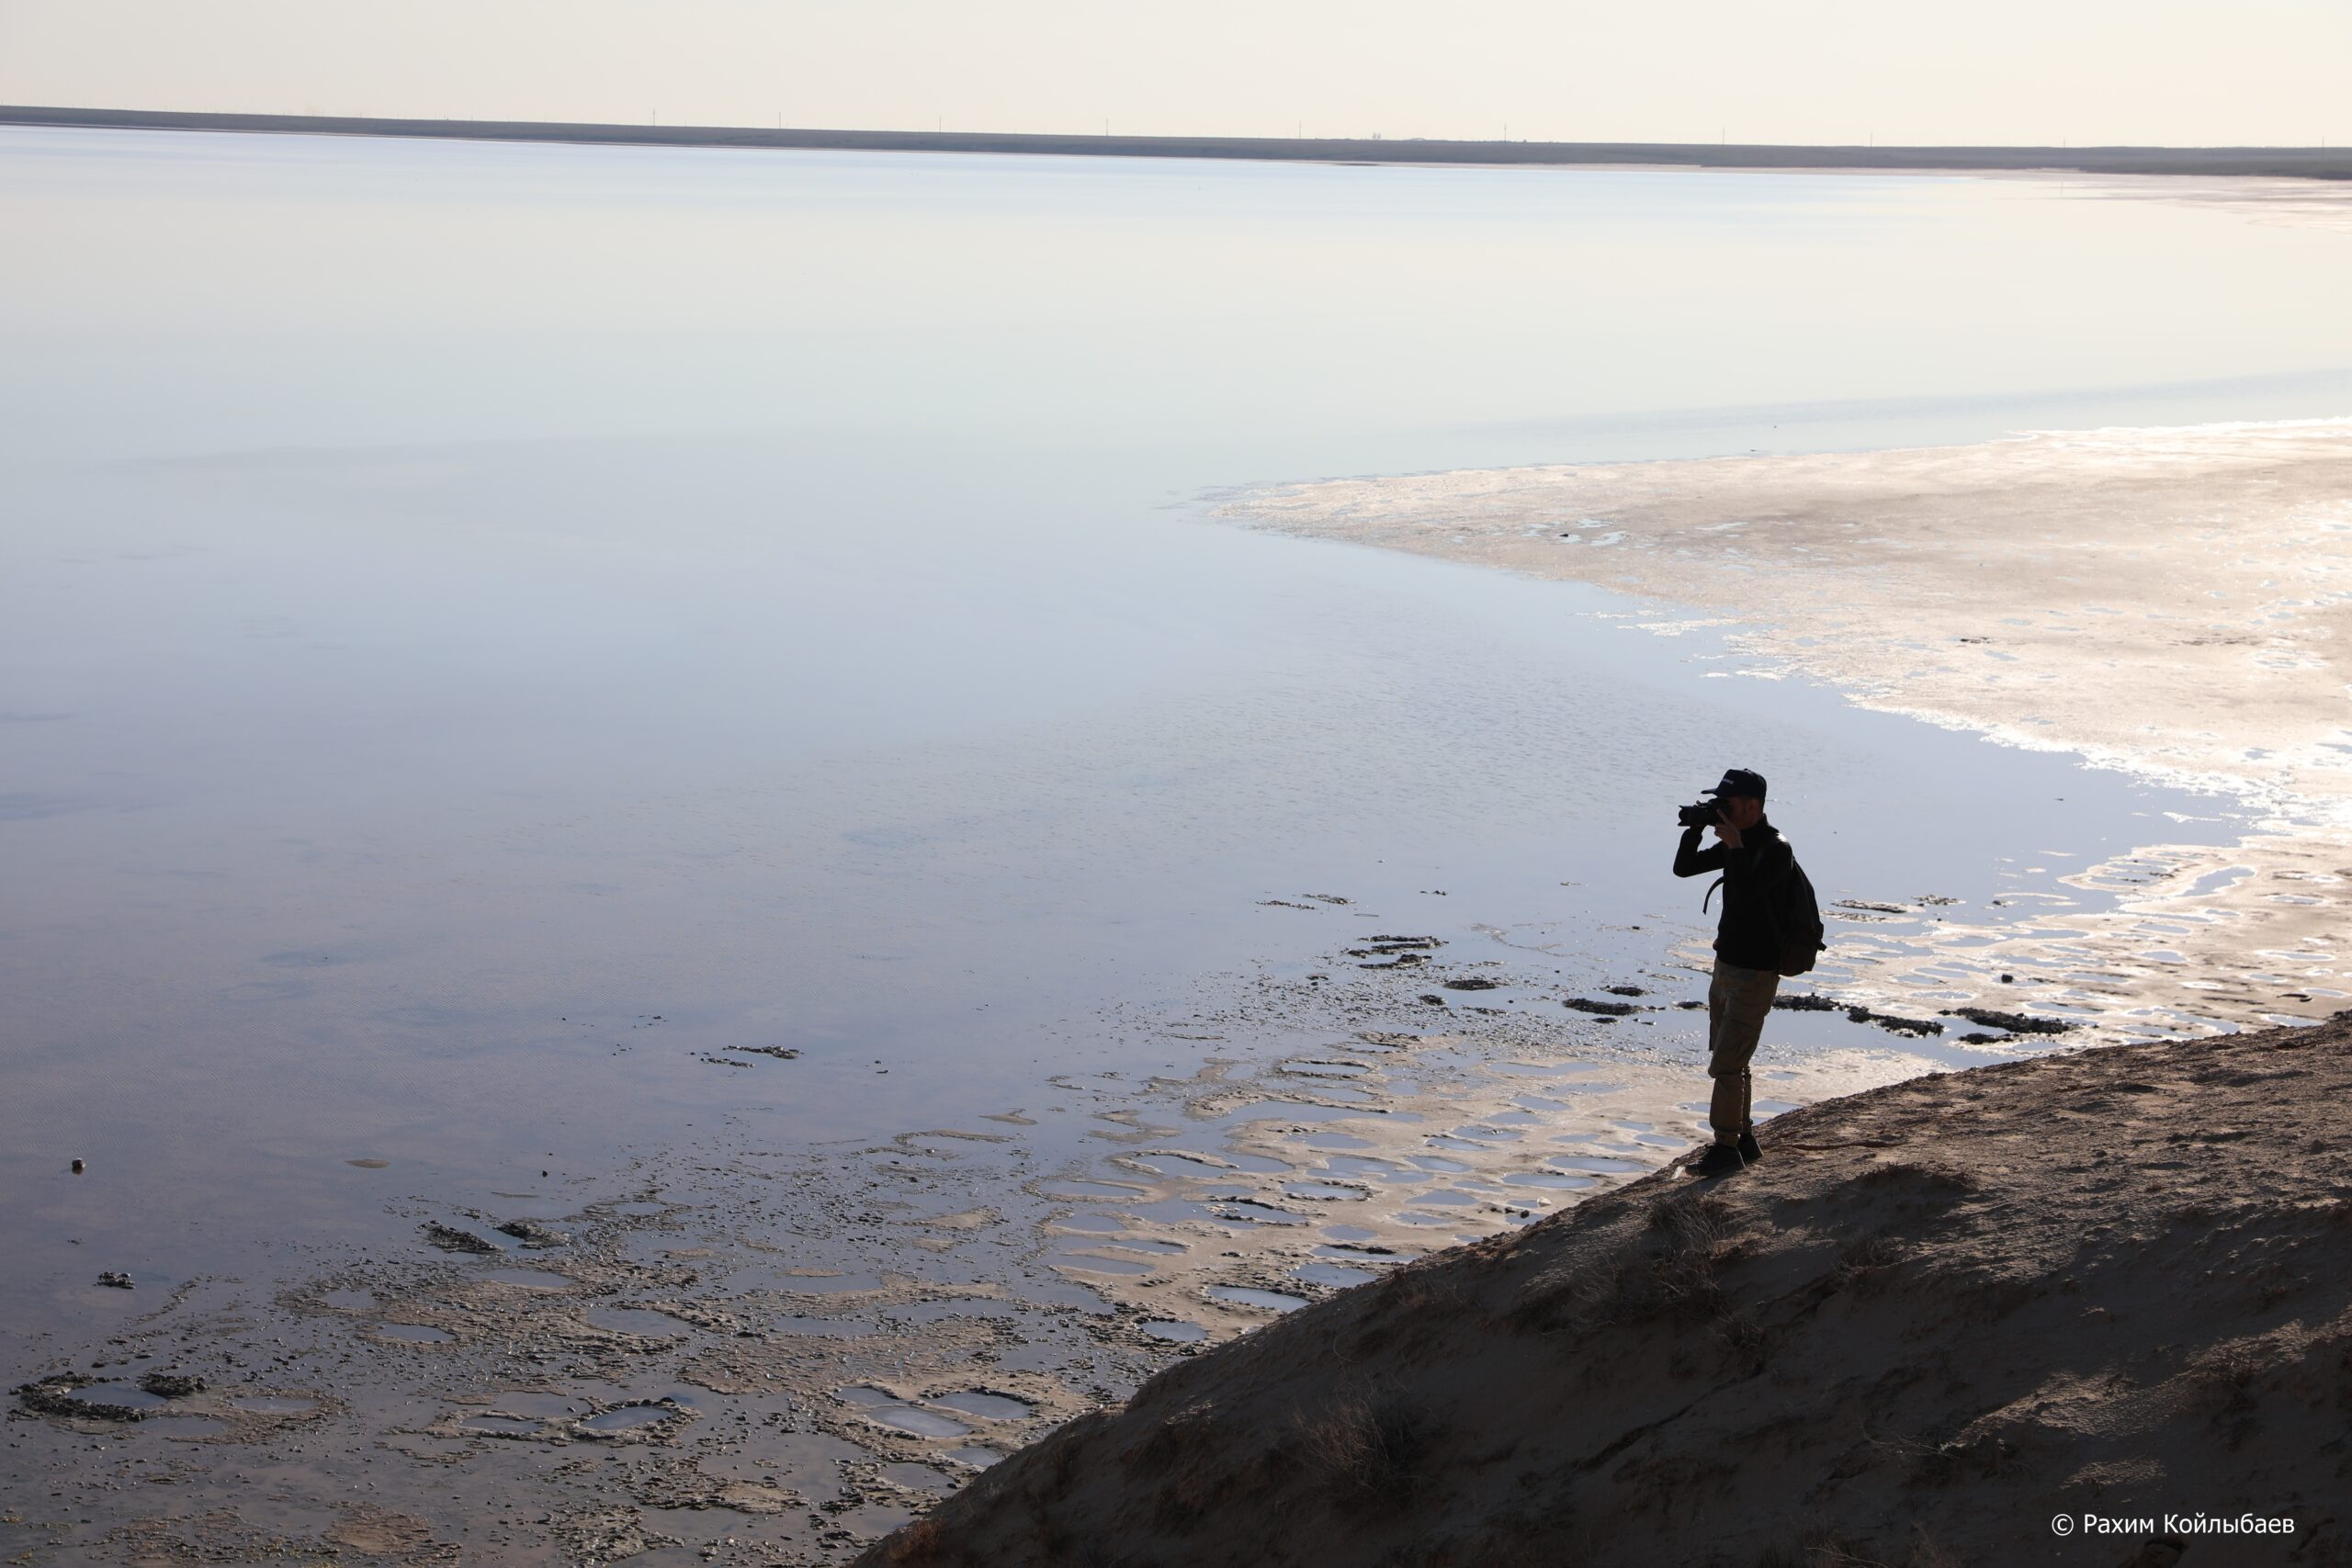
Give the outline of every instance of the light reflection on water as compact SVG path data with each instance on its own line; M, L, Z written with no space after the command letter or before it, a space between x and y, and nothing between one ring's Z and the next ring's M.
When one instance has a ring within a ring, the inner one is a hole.
M1108 1003L1180 998L1193 976L1327 952L1340 914L1310 926L1259 901L1337 891L1389 919L1580 923L1610 961L1650 962L1700 918L1664 874L1667 812L1732 759L1767 771L1825 888L1983 898L1995 855L2026 842L2120 849L2152 813L2207 807L1845 706L1801 683L1727 681L1715 633L1644 637L1608 594L1223 529L1189 502L1204 487L1319 473L1978 436L2056 390L2114 385L2091 415L2128 419L2158 382L2256 378L2164 397L2170 418L2279 413L2335 352L2290 305L2335 258L2309 235L2145 203L2070 203L2028 182L1577 172L1377 170L448 146L30 131L0 133L0 201L45 240L0 260L0 463L5 463L0 955L18 1047L2 1137L22 1288L62 1299L87 1270L51 1236L112 1237L178 1278L243 1240L397 1234L345 1158L389 1155L406 1190L453 1200L743 1115L772 1139L879 1135L1001 1106L1051 1071L1192 1067L1092 1021ZM2276 279L2274 288L2185 288L2220 267ZM2143 309L2160 294L2178 330L2152 340Z

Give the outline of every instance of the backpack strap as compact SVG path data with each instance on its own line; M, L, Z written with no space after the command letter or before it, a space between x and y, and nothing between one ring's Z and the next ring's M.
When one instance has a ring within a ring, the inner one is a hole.
M1713 883L1710 885L1702 900L1702 913L1706 912L1713 892L1724 886L1725 879L1723 875L1719 875Z

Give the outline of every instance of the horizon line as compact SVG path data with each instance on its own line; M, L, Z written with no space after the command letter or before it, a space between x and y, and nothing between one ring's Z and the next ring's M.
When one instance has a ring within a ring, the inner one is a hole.
M2097 174L2189 175L2352 179L2352 149L2335 147L1946 144L1552 141L1410 137L1258 137L1049 132L898 130L306 115L0 105L0 126L364 136L418 139L814 151L869 151L1194 158L1284 162L1562 166L1608 164L1723 168L1831 168L1867 171L2041 171Z

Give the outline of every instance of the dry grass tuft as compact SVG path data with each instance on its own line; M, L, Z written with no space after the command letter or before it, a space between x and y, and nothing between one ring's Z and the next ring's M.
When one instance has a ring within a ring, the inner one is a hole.
M1411 1506L1429 1478L1429 1461L1444 1433L1424 1410L1397 1394L1347 1395L1313 1417L1303 1413L1297 1419L1302 1456L1327 1496L1343 1508L1389 1514Z
M1885 1286L1891 1270L1905 1258L1905 1250L1899 1243L1885 1235L1872 1235L1850 1244L1840 1251L1838 1263L1828 1278L1832 1292L1867 1293Z

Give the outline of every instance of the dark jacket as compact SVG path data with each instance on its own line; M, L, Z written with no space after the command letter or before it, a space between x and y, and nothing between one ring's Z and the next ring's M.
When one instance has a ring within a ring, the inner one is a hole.
M1699 847L1704 829L1693 827L1683 831L1672 870L1679 878L1717 873L1724 876L1715 953L1723 961L1739 966L1777 972L1781 964L1781 949L1771 921L1770 889L1793 863L1792 850L1768 820L1759 819L1756 827L1742 831L1742 846L1735 850L1718 842L1703 850Z

